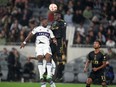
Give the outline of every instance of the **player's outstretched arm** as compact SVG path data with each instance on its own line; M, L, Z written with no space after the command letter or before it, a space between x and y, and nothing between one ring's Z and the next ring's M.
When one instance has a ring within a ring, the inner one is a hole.
M20 49L25 47L26 44L29 39L33 36L32 32L30 32L26 38L23 42L24 43L21 43Z

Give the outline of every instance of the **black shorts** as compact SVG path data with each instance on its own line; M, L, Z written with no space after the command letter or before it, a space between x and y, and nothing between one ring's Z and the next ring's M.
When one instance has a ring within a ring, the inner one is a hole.
M94 81L93 82L97 81L97 83L107 82L106 81L106 79L103 71L95 72L92 71L89 76L88 78L90 78Z

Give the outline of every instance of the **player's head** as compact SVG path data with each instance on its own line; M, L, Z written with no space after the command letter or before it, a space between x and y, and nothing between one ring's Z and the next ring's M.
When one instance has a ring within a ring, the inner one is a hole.
M61 13L57 11L57 12L54 13L54 20L57 20L61 18Z
M101 42L99 40L95 40L93 46L96 50L97 49L101 47Z
M43 27L47 27L48 23L48 19L46 18L42 18L41 23Z

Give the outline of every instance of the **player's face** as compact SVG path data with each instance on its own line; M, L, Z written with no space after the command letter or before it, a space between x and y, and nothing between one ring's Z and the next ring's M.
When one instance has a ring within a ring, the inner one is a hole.
M59 16L59 14L55 13L54 14L54 20L58 20Z
M95 41L93 45L94 48L96 49L100 48L100 46L99 42L97 42Z
M47 27L48 23L48 20L46 19L42 21L42 25L45 27Z

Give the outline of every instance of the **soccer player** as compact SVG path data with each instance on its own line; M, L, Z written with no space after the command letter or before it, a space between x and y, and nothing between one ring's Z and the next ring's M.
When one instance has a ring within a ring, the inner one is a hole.
M56 65L53 59L51 60L52 66L52 71L51 72L53 77L55 75ZM43 75L46 76L46 63L47 63L45 59L43 59ZM55 82L54 84L53 80L51 80L50 85L52 87L56 87ZM28 57L29 61L31 59L39 60L35 57ZM46 78L44 78L44 82L42 83L44 83L42 87L46 87L46 81L45 83Z
M51 43L51 46L54 60L57 60L54 62L57 62L57 75L56 76L58 80L62 79L62 76L63 72L62 74L64 67L64 63L63 65L62 57L63 53L66 53L66 23L61 17L61 13L57 11L57 12L54 13L54 20L52 24L51 25L51 29L53 32L57 40L58 45L57 46Z
M107 87L106 84L106 79L104 73L104 69L106 66L106 58L100 50L100 48L101 42L98 40L96 40L93 45L93 46L95 50L90 52L87 57L87 60L85 65L84 72L87 72L87 69L90 63L92 64L92 69L90 74L86 82L86 87L90 87L91 83L96 79L100 79L99 80L101 83L102 87Z
M23 48L26 44L27 41L34 35L36 35L36 40L35 44L36 48L35 46L36 55L38 60L38 64L39 72L41 83L41 87L45 87L44 83L43 82L43 56L44 56L46 61L47 61L46 65L47 69L47 79L52 85L51 81L52 77L51 70L52 69L51 58L52 54L50 46L50 41L52 38L53 42L53 43L57 44L57 40L56 40L54 35L52 31L48 28L47 29L48 21L46 18L43 18L41 22L41 25L37 27L36 27L31 31L30 32L26 38L23 43L22 43L20 48Z

